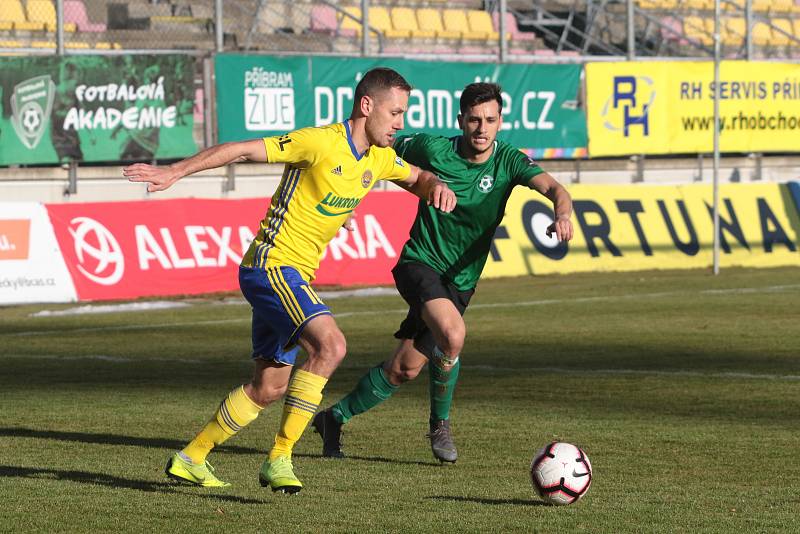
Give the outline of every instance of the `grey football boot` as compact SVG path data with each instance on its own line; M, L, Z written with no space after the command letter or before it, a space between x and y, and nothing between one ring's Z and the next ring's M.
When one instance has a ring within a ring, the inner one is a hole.
M327 409L316 414L312 421L312 425L314 429L321 437L323 441L323 456L333 458L346 458L341 449L341 429L343 425L336 420L331 410Z
M430 421L430 431L427 435L431 443L431 447L434 457L443 463L452 463L456 462L458 456L456 447L453 440L450 428L449 419L444 420Z

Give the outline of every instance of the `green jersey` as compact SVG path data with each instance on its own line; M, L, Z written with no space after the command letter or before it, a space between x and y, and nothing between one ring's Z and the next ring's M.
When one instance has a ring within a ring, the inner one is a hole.
M503 218L507 201L513 188L517 185L528 186L530 179L544 171L534 161L507 143L496 141L491 157L484 163L472 163L459 156L458 146L461 136L450 138L425 134L399 137L393 145L397 154L410 163L436 174L457 196L457 205L452 213L443 213L420 200L417 215L400 258L400 263L416 262L429 266L462 291L474 289L485 265L495 231Z

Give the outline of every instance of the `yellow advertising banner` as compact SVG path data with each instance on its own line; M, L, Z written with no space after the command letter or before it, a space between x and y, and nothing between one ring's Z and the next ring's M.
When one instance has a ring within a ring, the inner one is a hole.
M546 228L552 221L552 207L550 202L534 192L516 192L509 200L504 221L496 232L493 249L484 271L486 277L516 276L530 274L661 269L704 268L712 266L713 240L712 187L708 185L660 186L639 185L606 186L575 185L569 188L574 204L573 223L575 234L572 241L563 244L546 236ZM733 266L764 267L800 265L800 220L795 202L787 184L729 184L720 187L720 216L721 234L720 263L723 268Z
M712 62L610 62L586 64L587 116L590 156L713 152L713 102L715 90ZM800 65L762 62L722 61L720 70L720 150L724 152L744 152L797 151L800 146Z

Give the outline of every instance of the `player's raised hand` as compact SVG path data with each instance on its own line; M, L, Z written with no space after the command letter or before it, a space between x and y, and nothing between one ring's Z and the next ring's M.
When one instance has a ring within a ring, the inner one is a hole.
M141 163L137 163L123 168L123 175L131 182L144 182L148 183L147 190L149 192L161 191L166 189L176 182L179 178L171 168L154 166L149 164Z
M350 213L345 221L342 226L347 231L351 232L355 230L354 220L356 216L357 215L355 211L354 211Z
M438 181L438 183L434 184L431 188L428 195L427 204L432 205L443 212L447 213L452 212L456 205L457 201L454 193L444 182Z
M547 228L546 233L547 237L552 237L554 232L559 242L572 240L573 234L573 228L569 217L561 216Z

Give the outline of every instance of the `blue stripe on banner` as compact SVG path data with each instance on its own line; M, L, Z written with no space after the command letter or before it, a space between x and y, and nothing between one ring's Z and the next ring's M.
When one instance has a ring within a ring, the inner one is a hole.
M800 216L800 182L794 181L792 182L788 182L787 186L788 186L790 192L794 200L796 211L797 209L798 216Z
M230 414L226 405L226 401L223 401L220 407L220 412L226 424L233 430L237 432L242 428L240 425L236 424Z

